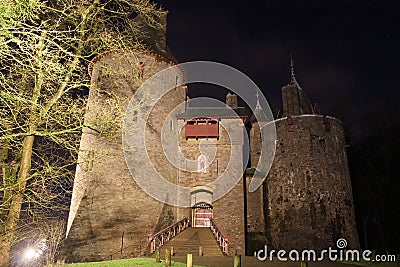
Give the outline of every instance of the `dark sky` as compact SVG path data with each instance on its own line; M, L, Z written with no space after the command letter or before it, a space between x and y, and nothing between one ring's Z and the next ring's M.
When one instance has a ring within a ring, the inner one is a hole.
M280 88L289 82L290 52L294 55L296 78L312 102L317 102L322 113L345 119L355 136L363 131L359 123L373 110L376 103L382 102L386 105L395 105L395 101L399 101L399 92L400 4L395 1L281 1L275 0L251 1L199 1L173 0L159 2L169 11L168 22L168 44L175 57L181 62L196 60L209 60L227 64L240 70L246 74L260 87L273 109L281 108ZM222 99L227 91L217 92L208 86L189 86L190 97L211 95Z

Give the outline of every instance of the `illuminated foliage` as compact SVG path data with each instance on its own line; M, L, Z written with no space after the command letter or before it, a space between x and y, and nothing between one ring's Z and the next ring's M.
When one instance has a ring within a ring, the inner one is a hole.
M90 78L87 71L88 63L98 54L108 50L119 49L141 50L146 48L141 41L143 22L154 28L159 27L159 19L165 12L147 0L132 1L128 0L91 0L19 1L5 0L0 5L0 145L0 175L1 179L0 192L0 248L0 266L7 266L12 245L16 240L15 232L22 223L21 214L30 218L54 215L63 211L69 196L74 167L76 163L81 131L84 126L84 118L87 92L90 85ZM116 122L105 116L92 127L101 127L105 129L115 129L109 125Z

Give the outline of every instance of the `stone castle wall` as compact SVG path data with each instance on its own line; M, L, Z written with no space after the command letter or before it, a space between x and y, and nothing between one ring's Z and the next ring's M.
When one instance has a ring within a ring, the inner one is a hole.
M336 240L344 237L352 248L359 246L355 220L352 192L347 160L342 122L334 118L317 115L300 115L276 120L277 139L275 159L264 186L264 205L267 229L266 230L270 242L276 249L324 249L329 246L336 247Z
M334 118L310 114L295 114L275 121L277 137L275 159L267 178L262 187L252 193L248 192L249 177L243 177L243 123L241 119L219 117L219 138L210 138L216 149L215 160L208 159L209 165L205 172L183 170L185 166L173 166L165 155L165 147L176 161L179 149L186 158L196 161L201 153L198 147L208 139L185 138L184 121L168 114L186 99L186 87L180 86L171 90L156 103L146 123L145 144L152 166L167 181L182 186L192 188L209 184L214 193L226 185L215 183L216 178L228 171L232 171L231 177L238 176L238 181L224 197L212 200L213 218L228 238L230 255L236 252L245 254L246 240L249 248L253 242L267 243L278 249L324 249L335 244L337 238L346 238L350 247L359 247L355 223L353 202L342 123ZM85 123L90 126L83 130L68 224L68 236L65 249L68 253L70 261L90 261L140 256L148 253L148 236L185 217L192 219L192 209L173 207L156 200L143 191L135 182L127 166L123 152L121 125L127 104L140 85L155 73L175 63L155 54L124 53L107 55L97 61L92 70L92 87L90 91ZM251 161L253 168L257 164L261 147L261 136L257 124L253 124L250 134ZM167 143L163 148L162 134L165 130L177 138L177 147ZM285 89L286 98L294 100L293 94L297 89L293 85ZM285 108L301 113L303 109L292 109L291 105L300 105L295 101ZM143 157L139 157L133 161L139 166L143 163ZM228 132L236 136L235 142L229 137ZM232 153L234 149L241 153ZM153 89L157 90L157 83Z
M263 198L264 200L263 191L263 184L258 189L253 192L249 192L249 186L251 179L249 175L246 180L246 193L247 199L246 197L247 205L247 233L265 233L265 223L263 207Z
M82 135L79 158L80 163L77 168L68 226L68 234L65 249L68 253L68 261L89 261L138 256L148 252L148 236L169 225L176 220L176 213L173 208L154 199L145 193L134 181L127 167L123 153L121 127L123 116L119 117L125 110L129 100L142 82L158 71L169 66L174 63L160 59L154 55L125 53L109 55L103 58L94 65L92 76L92 87L89 94L88 109L85 119L85 125L94 125L90 128L85 128ZM166 164L161 152L161 147L157 143L160 138L160 131L152 125L159 125L159 121L177 105L185 99L185 88L180 87L171 91L163 98L158 103L151 114L146 129L146 139L151 141L146 143L149 147L150 157L155 167L169 179L173 177L170 165ZM104 119L115 119L117 124L108 123L101 125Z
M228 193L220 199L212 202L213 210L213 218L223 232L229 239L229 253L233 255L236 252L244 254L245 248L244 195L244 187L242 174L243 172L243 158L241 154L237 155L231 155L233 151L243 151L243 143L233 143L227 131L236 134L236 140L243 140L244 125L241 119L225 119L221 118L219 124L219 138L209 138L210 146L215 146L216 151L214 160L207 159L208 166L205 173L184 171L180 171L179 176L179 185L190 187L203 186L214 181L225 172L230 164L229 169L234 171L236 176L241 178ZM185 157L192 160L196 160L200 154L200 145L206 139L202 138L197 139L193 138L186 139L184 129L179 133L179 147ZM192 214L190 209L181 209L180 217ZM181 127L185 124L181 119L178 123Z
M154 55L144 54L118 54L114 53L98 60L92 70L92 87L89 94L88 107L84 124L93 126L84 129L81 141L79 159L80 163L77 168L68 226L68 234L65 249L68 253L68 261L92 261L140 256L149 252L147 237L173 223L186 217L191 219L191 208L179 208L168 205L156 200L143 191L135 182L126 164L122 147L122 134L120 126L128 103L140 85L155 73L171 65L173 63L161 60ZM240 177L239 181L225 197L212 203L214 208L214 219L228 237L230 253L238 252L243 254L245 246L244 207L244 189L242 173L243 161L242 154L235 155L230 159L232 146L241 151L243 143L231 143L225 128L236 129L235 133L241 136L238 140L243 140L243 124L241 119L221 120L220 137L215 143L217 148L216 158L207 169L207 173L186 172L172 165L167 158L162 143L162 131L170 131L172 135L179 136L179 147L187 158L196 160L200 153L197 148L201 140L190 139L186 140L183 136L185 131L181 131L175 117L168 117L169 113L185 100L185 87L181 86L173 89L160 99L151 111L146 125L145 140L147 152L153 167L162 177L170 182L187 187L200 186L214 181L219 173L225 172L230 162ZM143 159L139 158L136 163L140 165ZM111 120L104 124L102 120Z

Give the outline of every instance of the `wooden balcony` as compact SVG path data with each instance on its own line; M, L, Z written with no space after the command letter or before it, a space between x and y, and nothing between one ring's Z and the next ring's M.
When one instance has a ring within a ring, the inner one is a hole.
M187 122L185 126L185 135L186 139L191 138L218 138L219 136L219 125L218 121L214 119L204 118L198 118L187 121Z

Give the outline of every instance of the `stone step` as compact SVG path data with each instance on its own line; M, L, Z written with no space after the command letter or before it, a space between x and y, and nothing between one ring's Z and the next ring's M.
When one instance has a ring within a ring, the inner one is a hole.
M189 253L194 255L198 255L199 251L199 247L202 247L203 255L206 256L223 256L221 249L218 244L210 229L211 228L201 228L191 227L186 229L169 241L164 244L164 246L160 247L160 254L161 258L165 258L165 249L168 248L173 247L174 251L174 255L180 256L184 256Z

